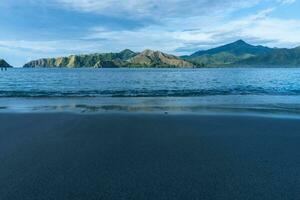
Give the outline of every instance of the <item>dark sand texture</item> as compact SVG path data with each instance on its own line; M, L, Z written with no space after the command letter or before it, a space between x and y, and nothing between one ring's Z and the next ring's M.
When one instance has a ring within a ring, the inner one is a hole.
M300 120L272 118L237 116L210 116L182 115L172 116L168 115L118 114L81 115L71 114L0 114L0 200L69 200L136 199L141 200L152 199L156 200L165 199L198 199L202 200L221 199L271 199L281 199L295 200L300 198Z

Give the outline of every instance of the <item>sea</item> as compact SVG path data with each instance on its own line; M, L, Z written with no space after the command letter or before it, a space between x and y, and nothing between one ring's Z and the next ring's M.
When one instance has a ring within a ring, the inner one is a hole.
M281 68L222 68L200 69L102 69L32 68L28 69L22 68L17 68L0 71L0 112L76 112L83 113L106 112L155 112L168 114L177 113L239 113L284 114L300 116L300 68L286 68Z

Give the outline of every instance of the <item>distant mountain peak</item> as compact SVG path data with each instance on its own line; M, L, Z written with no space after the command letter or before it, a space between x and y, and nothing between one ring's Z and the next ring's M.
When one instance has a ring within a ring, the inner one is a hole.
M192 58L195 57L206 55L213 55L221 53L229 53L234 55L237 56L248 54L249 55L257 55L267 53L271 51L272 49L266 47L260 46L255 46L247 43L243 40L237 40L237 41L222 46L207 50L202 50L195 53L191 55Z
M134 57L129 60L132 66L139 66L158 67L193 67L193 64L180 58L173 55L167 54L160 51L153 51L155 50L146 49Z
M248 43L243 40L239 39L241 40L238 40L234 42L224 45L224 47L238 48L241 47L256 47Z
M156 51L148 49L145 50L140 53L140 55L145 56L152 57L156 57L167 56L167 54L164 54L164 53L160 51Z
M135 53L135 52L129 49L125 49L120 52L121 53Z
M137 55L138 54L129 49L125 49L118 54L120 54L120 58L123 60L127 60Z
M238 40L232 43L233 44L245 44L250 45L248 43L241 39Z
M300 50L300 46L298 46L293 49L295 49Z
M140 53L143 54L151 54L155 53L155 51L150 49L145 49L145 50Z

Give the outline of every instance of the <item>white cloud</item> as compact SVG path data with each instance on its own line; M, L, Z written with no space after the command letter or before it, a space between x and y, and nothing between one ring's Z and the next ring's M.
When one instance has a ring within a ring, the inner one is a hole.
M0 40L0 47L5 48L13 49L22 51L26 50L27 51L43 53L54 53L60 51L64 51L69 52L73 51L77 52L81 50L86 50L92 47L93 47L92 42L88 42L80 40L60 40L46 41L26 40Z
M267 45L279 47L292 47L296 45L300 45L300 39L298 36L300 33L300 20L286 19L282 19L268 16L268 14L274 10L272 9L267 9L257 14L237 20L232 21L225 24L219 28L215 29L214 32L218 32L226 34L230 37L235 38L239 37L251 40L261 41L265 41L264 44Z
M128 1L111 0L55 0L61 5L66 8L84 12L91 12L100 14L104 15L137 18L135 17L142 18L150 17L155 19L159 19L162 17L171 17L194 16L198 16L210 14L214 14L220 12L224 13L235 9L239 9L244 7L248 7L256 4L262 0L196 0L198 1L190 0L126 0Z
M273 10L274 8L263 10L256 14L246 17L225 22L217 17L213 19L215 23L205 22L200 18L186 19L191 21L195 20L200 22L196 24L192 23L186 23L180 20L176 20L168 21L168 24L164 26L154 25L135 30L115 31L107 30L100 27L92 29L87 39L104 39L103 43L111 46L118 47L119 50L123 48L132 48L135 50L140 50L148 48L158 49L172 53L176 53L175 49L189 49L193 50L204 48L208 48L233 41L237 39L242 39L259 44L269 45L273 47L292 47L298 44L300 45L300 38L297 36L300 35L300 20L290 20L271 17L269 15ZM180 53L189 53L184 51L183 51Z
M272 16L272 13L276 6L294 2L294 0L273 0L276 4L272 4L274 8L266 9L254 14L253 13L247 16L241 14L239 18L232 18L229 12L256 4L259 0L252 1L238 0L234 1L226 0L200 0L196 1L188 0L130 0L126 1L108 0L103 1L93 0L54 0L50 1L40 0L30 0L31 3L43 2L53 6L57 6L82 12L89 12L103 14L120 18L146 18L155 20L158 23L150 23L140 28L116 30L108 27L100 26L91 28L84 37L73 40L60 40L46 41L47 39L39 41L31 40L0 40L0 48L2 52L23 56L26 55L26 61L43 57L61 56L78 53L107 52L115 52L127 48L137 51L141 51L147 48L163 51L176 54L187 54L200 49L206 49L230 42L239 39L243 39L251 43L282 47L292 47L300 44L300 20L292 19L283 19Z
M282 4L292 4L296 2L296 0L278 0L276 1Z
M2 51L11 52L22 55L26 52L27 57L26 61L42 57L63 56L71 54L101 52L116 52L124 49L129 48L135 51L140 51L147 49L161 50L167 52L177 54L186 54L201 49L206 49L233 41L239 39L243 39L251 43L261 44L275 47L293 47L300 44L300 20L290 20L271 17L269 15L274 9L266 9L256 14L235 20L225 21L217 16L208 20L204 17L196 17L186 18L186 22L179 19L167 19L163 25L151 25L133 30L112 30L101 27L93 27L85 37L77 40L36 41L24 40L9 40L11 41L0 40L0 47ZM187 20L192 23L186 23Z
M0 58L5 58L11 63L16 66L21 66L25 63L31 60L47 57L51 57L66 56L72 54L78 54L91 53L98 52L105 49L100 43L95 43L94 41L72 40L61 40L47 41L25 40L0 40Z

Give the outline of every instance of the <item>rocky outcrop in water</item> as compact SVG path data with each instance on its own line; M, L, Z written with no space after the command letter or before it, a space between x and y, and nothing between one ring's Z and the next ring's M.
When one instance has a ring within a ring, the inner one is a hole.
M0 68L11 68L12 66L8 64L5 60L1 59L0 60Z

